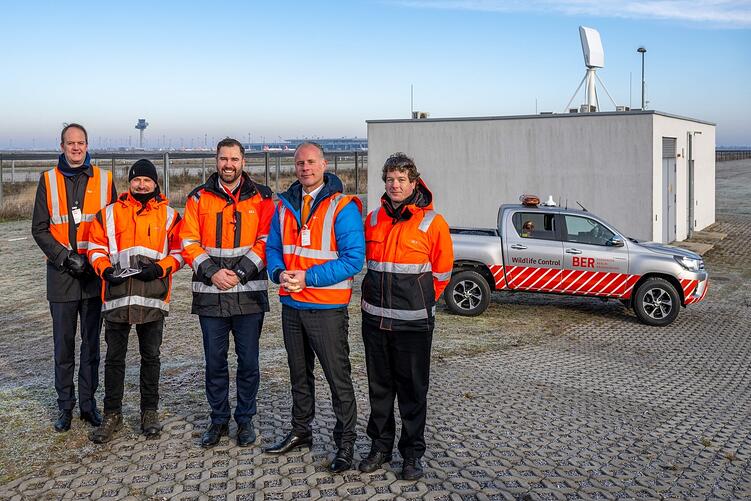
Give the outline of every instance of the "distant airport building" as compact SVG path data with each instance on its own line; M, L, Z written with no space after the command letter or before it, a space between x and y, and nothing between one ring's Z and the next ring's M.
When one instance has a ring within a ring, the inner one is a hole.
M627 236L661 242L685 240L691 231L704 229L715 222L715 124L656 111L638 111L550 114L471 118L439 118L368 121L368 208L376 207L383 189L380 172L386 157L400 150L413 157L435 197L436 209L445 215L451 226L496 227L497 208L504 203L516 203L522 193L536 194L545 201L551 194L556 203L577 207L577 201L589 210L605 218Z
M366 151L368 146L367 139L363 138L296 138L294 139L287 139L277 142L246 143L244 146L251 151L278 151L293 150L300 144L306 141L313 141L319 144L323 147L325 152L337 152Z

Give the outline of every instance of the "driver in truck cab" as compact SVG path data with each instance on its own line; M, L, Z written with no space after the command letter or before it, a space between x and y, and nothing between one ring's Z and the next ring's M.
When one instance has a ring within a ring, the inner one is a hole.
M371 440L370 454L358 465L361 472L372 472L391 460L395 437L394 401L398 398L402 425L398 448L403 458L402 479L415 480L423 476L422 457L426 449L424 434L426 418L431 346L434 327L436 302L449 282L453 266L453 247L448 225L442 216L433 210L433 196L421 179L413 160L403 153L395 153L386 160L382 173L386 191L381 199L381 205L368 215L365 222L367 272L362 285L362 331L365 350L371 412L366 432Z

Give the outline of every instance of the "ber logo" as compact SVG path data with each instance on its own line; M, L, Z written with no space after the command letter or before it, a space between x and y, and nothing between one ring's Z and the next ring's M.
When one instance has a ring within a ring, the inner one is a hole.
M595 262L594 258L573 256L572 259L572 266L584 267L589 268L595 268Z

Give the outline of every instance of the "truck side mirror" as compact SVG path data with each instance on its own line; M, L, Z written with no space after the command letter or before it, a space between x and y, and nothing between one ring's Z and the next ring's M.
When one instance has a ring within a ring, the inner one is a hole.
M609 239L606 243L607 246L619 247L623 247L624 246L624 242L622 238L617 235L615 235Z

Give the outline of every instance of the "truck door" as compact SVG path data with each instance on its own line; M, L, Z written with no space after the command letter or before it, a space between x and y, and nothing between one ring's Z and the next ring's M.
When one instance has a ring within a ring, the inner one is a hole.
M562 216L563 248L564 246L563 263L564 269L558 291L563 293L615 297L629 297L631 290L638 277L631 277L628 273L628 248L625 239L616 234L601 223L590 217L566 214ZM619 247L613 246L611 240L615 235L623 241L624 245Z
M505 233L504 238L504 268L507 288L518 290L541 291L549 290L558 286L562 272L563 248L557 221L560 216L552 212L518 210L520 211L509 211L504 222Z

